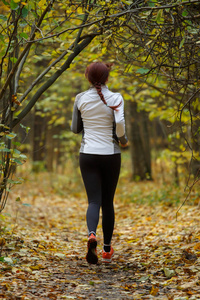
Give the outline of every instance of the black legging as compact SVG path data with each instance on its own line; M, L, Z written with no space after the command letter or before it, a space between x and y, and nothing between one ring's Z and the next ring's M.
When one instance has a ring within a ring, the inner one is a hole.
M87 212L86 216L87 220L88 232L96 232L97 227L99 220L99 215L100 207L102 207L102 226L104 238L104 244L109 245L111 241L114 227L114 219L115 221L113 200L119 176L121 163L121 154L105 155L86 154L80 153L79 162L80 160L80 167L89 203Z

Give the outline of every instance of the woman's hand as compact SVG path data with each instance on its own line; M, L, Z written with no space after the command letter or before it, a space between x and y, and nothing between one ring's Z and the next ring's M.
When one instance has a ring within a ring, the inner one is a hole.
M127 148L129 146L129 142L128 142L125 144L120 143L120 146L123 148Z

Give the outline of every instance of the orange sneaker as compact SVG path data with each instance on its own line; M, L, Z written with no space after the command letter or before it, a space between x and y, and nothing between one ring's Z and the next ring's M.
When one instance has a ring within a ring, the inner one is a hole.
M92 233L88 239L88 240L87 244L88 250L86 257L87 262L91 264L97 264L98 260L97 253L97 248L96 250L97 244L96 236L93 234Z
M110 252L105 252L103 249L102 254L102 262L107 263L111 263L112 261L112 259L114 255L114 250L111 246L111 248Z

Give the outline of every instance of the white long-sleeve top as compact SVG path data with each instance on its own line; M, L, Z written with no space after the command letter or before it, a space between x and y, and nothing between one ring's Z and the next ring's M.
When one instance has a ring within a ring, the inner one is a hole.
M92 87L88 90L76 96L73 110L71 130L75 133L83 132L80 153L94 154L107 155L111 154L120 153L119 140L122 144L126 144L128 140L127 139L125 130L124 107L124 103L123 98L120 93L114 93L109 90L106 85L102 85L102 92L106 101L108 107L103 103L98 94L95 87ZM119 104L121 105L115 111L108 106L115 106Z

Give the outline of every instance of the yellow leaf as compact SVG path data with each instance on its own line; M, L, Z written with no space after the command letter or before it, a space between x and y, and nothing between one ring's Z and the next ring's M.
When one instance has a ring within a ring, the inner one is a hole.
M42 249L46 249L45 248L44 246L39 244L38 248Z
M105 47L103 47L101 53L102 51L102 55L106 53L107 52L107 48Z
M0 241L0 245L1 247L5 245L6 243L6 242L4 238L1 238Z
M30 266L30 269L33 270L37 270L44 269L44 266L40 264L34 266Z
M77 13L80 14L84 13L83 12L81 7L78 7L77 9Z
M150 294L154 296L156 296L159 291L159 288L155 286L152 286L152 288Z
M199 242L194 246L194 250L200 250L200 242Z
M38 4L39 7L43 9L46 8L46 0L40 0Z

